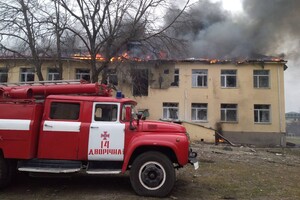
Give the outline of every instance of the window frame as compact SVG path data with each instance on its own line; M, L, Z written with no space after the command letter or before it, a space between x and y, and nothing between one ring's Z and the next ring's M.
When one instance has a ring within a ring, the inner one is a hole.
M270 70L253 70L253 87L256 88L264 88L262 89L270 88ZM267 77L268 81L267 79L267 86L261 86L261 79L265 78L263 77ZM255 74L255 72L268 72L266 76L266 74Z
M180 69L179 68L175 68L174 73L173 82L171 84L172 87L179 87L179 77Z
M91 79L91 73L90 75L91 70L86 68L76 68L75 71L75 79L83 80L90 81ZM88 76L88 80L87 80L84 78L82 77L87 76Z
M92 122L103 123L114 123L119 122L120 116L120 103L106 102L94 102L93 107L93 109ZM110 106L113 108L110 110L116 109L116 116L114 116L114 118L113 117L113 114L111 114L111 119L112 120L96 120L96 110L98 105L109 106ZM113 107L114 105L116 107ZM113 121L112 119L113 119L115 119Z
M270 124L271 122L271 105L269 104L254 104L254 108L253 106L254 112L254 123L257 124ZM262 121L262 119L261 119L263 114L266 113L267 111L267 115L268 121ZM269 108L256 108L256 106L258 106L262 107L266 106ZM256 120L257 118L257 122Z
M118 79L117 70L115 69L108 69L107 72L107 83L110 84L117 86L118 86Z
M81 107L81 103L80 102L66 101L52 101L50 102L49 111L49 116L48 116L50 120L65 121L78 121L80 118ZM52 115L57 115L59 114L53 113L56 112L55 110L53 111L54 104L58 104L55 106L60 109L57 110L61 110L61 108L65 109L61 112L65 114L66 114L66 112L66 111L70 111L74 112L70 114L70 112L69 112L70 116L77 116L75 117L68 117L70 118L63 117L59 115L60 116L61 117L55 117ZM68 105L72 105L69 109ZM78 107L74 107L74 105L76 106ZM64 110L65 112L63 112ZM61 105L58 105L59 104Z
M1 66L0 71L0 83L7 83L8 81L8 69L6 68L2 68ZM3 78L5 81L2 81Z
M162 119L167 120L178 121L179 119L179 103L175 102L163 102L163 108ZM173 113L170 113L170 111L175 112L176 117L174 118L172 118Z
M20 82L25 83L29 82L33 82L35 79L35 72L34 68L22 67L20 69ZM28 76L30 75L34 76L31 78L33 78L32 80L28 80ZM22 79L24 75L24 80L22 80Z
M51 81L60 80L59 77L59 72L57 68L48 68L47 73L48 73L47 76L47 80ZM51 70L55 70L57 72L50 72ZM57 76L57 78L54 77Z
M192 69L192 88L207 88L208 86L208 69ZM201 82L200 84L198 83Z
M235 69L224 69L222 70L221 71L221 77L220 75L221 87L224 88L237 88L237 70ZM230 84L228 79L234 77L234 86L230 86L229 84ZM231 71L236 72L233 74L228 72Z
M233 123L237 123L238 121L238 104L228 103L222 103L220 107L220 116L221 122ZM228 120L228 115L231 113L228 113L233 111L235 111L235 119L233 120ZM235 106L235 108L229 107L231 106ZM223 120L223 116L225 117Z
M208 104L206 103L192 103L191 106L191 121L200 122L207 122L208 120ZM198 117L199 112L202 112L200 111L205 112L205 119L199 119L199 115ZM194 118L193 114L194 112L196 116ZM199 106L196 106L197 105Z

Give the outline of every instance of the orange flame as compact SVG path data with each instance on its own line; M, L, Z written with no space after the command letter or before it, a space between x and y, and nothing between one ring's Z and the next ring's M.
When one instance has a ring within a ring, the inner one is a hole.
M151 58L151 56L150 55L146 56L146 59L143 59L135 57L129 57L131 56L127 53L129 52L124 52L122 55L113 57L109 59L110 62L114 62L118 61L121 62L127 60L137 61L150 60ZM92 56L88 55L75 54L71 57L75 59L86 60L90 60ZM96 60L101 61L106 61L107 59L103 56L101 54L97 54L96 56Z

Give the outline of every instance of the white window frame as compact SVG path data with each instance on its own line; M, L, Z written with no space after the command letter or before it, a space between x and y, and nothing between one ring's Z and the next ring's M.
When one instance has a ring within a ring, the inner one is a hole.
M59 80L59 73L57 69L55 68L48 68L48 77L47 77L49 81L52 81ZM54 70L53 69L57 70L57 72L50 72L50 70ZM57 75L58 78L57 79L55 78Z
M267 104L255 104L254 107L254 123L271 123L271 105ZM262 119L264 114L268 115L267 116L267 120ZM257 108L259 105L261 108ZM264 107L269 107L267 108L263 108Z
M191 106L191 119L192 121L201 122L207 122L207 114L208 108L207 103L192 103ZM201 119L199 115L198 117L199 112L203 112L205 113L205 117Z
M107 76L107 83L109 84L118 85L118 81L117 70L115 69L108 69ZM115 82L111 80L116 80L116 82Z
M163 119L166 120L178 120L179 118L179 103L164 102L163 105ZM173 119L172 115L174 115L175 113L175 117Z
M192 69L192 87L207 87L208 83L208 70L206 69ZM199 82L200 80L200 84L198 84Z
M237 86L237 70L231 69L227 69L225 70L221 70L221 87L224 88L236 88ZM230 78L234 78L235 79L235 83L234 86L228 85L230 84L229 81ZM229 73L229 71L236 72L233 74L234 73Z
M91 78L90 74L90 69L82 68L77 68L75 72L75 79L83 79L83 76L89 76L89 79L91 79ZM88 71L89 71L89 72L78 72L79 70Z
M221 104L221 120L223 122L237 122L238 120L238 105L236 104ZM235 118L234 120L228 119L228 114L229 116L230 112L234 112L235 110ZM222 117L223 115L224 117L223 119ZM227 107L228 106L230 107Z
M35 77L35 73L33 68L29 68L23 67L24 68L20 68L20 82L24 82L24 83L34 81ZM28 80L28 75L33 75L33 80ZM24 80L22 81L22 77L24 74ZM23 73L23 70L27 70L25 71Z
M270 70L254 70L253 73L253 87L256 88L270 88ZM264 78L267 78L267 86L262 86L261 82L262 82ZM267 74L259 74L259 72L267 72ZM258 72L258 74L257 74L254 72Z

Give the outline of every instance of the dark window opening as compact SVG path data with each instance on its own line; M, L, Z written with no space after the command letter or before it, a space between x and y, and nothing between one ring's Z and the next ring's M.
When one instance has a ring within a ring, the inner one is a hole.
M108 69L107 76L107 81L109 84L116 85L117 87L118 83L118 79L116 69Z
M237 87L237 71L235 70L221 70L221 86L224 87L232 88Z
M90 81L90 70L88 69L76 69L76 77L74 78L78 79L82 79L86 81Z
M20 81L23 82L27 82L34 81L34 75L35 77L34 70L33 68L21 68Z
M57 68L48 68L48 80L52 81L57 80L61 79L59 77L59 72Z
M80 105L79 103L75 103L57 102L53 102L52 104L51 102L50 114L50 118L53 119L58 119L71 120L75 120L79 119Z
M6 83L8 80L8 69L4 68L0 68L0 83Z
M146 69L135 69L132 74L132 80L133 92L133 96L148 96L148 88L149 84L148 79L148 70Z
M237 122L237 104L221 104L221 121L226 122Z
M171 84L171 86L179 86L179 69L175 69L174 74L174 80Z

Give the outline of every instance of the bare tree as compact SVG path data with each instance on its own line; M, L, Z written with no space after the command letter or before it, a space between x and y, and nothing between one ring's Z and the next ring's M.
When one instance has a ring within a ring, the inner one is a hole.
M68 22L69 19L67 13L62 11L59 2L61 0L52 0L49 2L44 2L46 6L45 5L45 10L42 10L45 16L45 21L43 21L43 23L47 28L49 31L53 36L53 38L52 39L49 35L49 40L53 41L53 44L50 49L48 53L47 51L47 56L54 59L55 63L55 67L58 71L58 76L57 78L61 80L63 79L63 51L65 51L64 54L68 56L67 53L69 52L65 49L68 48L72 48L68 45L75 42L70 42L70 43L66 45L69 36L66 32L66 26Z
M49 39L47 35L47 30L45 26L41 23L42 19L41 11L41 4L36 0L0 0L0 31L1 41L0 46L2 49L12 53L16 56L21 57L31 58L30 60L35 68L35 71L37 75L39 80L44 80L41 69L42 63L41 59L49 47L50 45Z
M63 8L67 10L74 18L74 22L68 28L68 30L74 33L81 39L91 58L90 63L92 75L92 81L97 83L100 72L104 71L102 78L102 82L106 81L106 75L105 70L109 65L112 58L119 55L122 49L126 48L126 45L133 41L149 45L160 44L163 42L172 42L172 38L168 38L165 32L177 18L178 16L174 17L173 22L171 19L170 23L163 27L159 27L157 24L157 18L155 14L156 9L160 7L167 7L167 0L60 0L59 2ZM97 65L97 54L101 54L106 60Z

